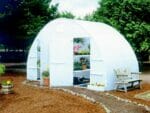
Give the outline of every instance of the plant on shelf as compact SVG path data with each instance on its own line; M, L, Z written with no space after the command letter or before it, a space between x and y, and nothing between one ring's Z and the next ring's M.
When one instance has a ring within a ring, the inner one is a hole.
M38 59L37 62L37 67L40 68L40 59Z
M74 55L78 55L80 53L78 53L80 48L82 47L80 45L76 45L73 47Z
M80 55L89 55L90 54L89 50L81 50L77 53Z
M42 72L43 82L44 87L45 86L49 86L49 72L50 71L46 70Z
M82 43L83 44L84 43L84 39L82 38L75 38L74 41L74 43Z
M82 67L80 62L74 62L74 70L82 70Z
M82 70L88 69L87 68L87 59L83 57L81 57L80 60L80 62L82 66Z

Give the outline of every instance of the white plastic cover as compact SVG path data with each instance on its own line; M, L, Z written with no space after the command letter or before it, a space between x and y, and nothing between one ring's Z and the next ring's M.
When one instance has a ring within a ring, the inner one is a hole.
M102 84L103 90L110 90L114 89L115 81L114 69L121 68L128 68L133 72L137 72L139 71L138 67L138 63L134 52L129 44L121 34L115 29L110 26L103 23L77 20L61 18L53 21L49 23L40 31L32 45L29 54L27 64L27 79L32 80L37 80L36 65L36 56L37 50L36 48L37 44L37 40L40 40L41 48L41 72L49 67L50 75L50 86L73 86L73 38L86 38L86 37L90 38L91 44L91 49L90 62L91 66L90 73L90 84L98 83Z

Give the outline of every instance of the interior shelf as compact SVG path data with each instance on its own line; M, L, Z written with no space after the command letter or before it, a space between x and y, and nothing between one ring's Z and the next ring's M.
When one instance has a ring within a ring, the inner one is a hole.
M91 55L74 55L74 57L89 57Z
M101 73L97 74L95 73L91 73L91 76L103 76L105 74Z
M87 69L83 70L75 70L73 71L78 73L79 72L83 72L90 71L90 69Z

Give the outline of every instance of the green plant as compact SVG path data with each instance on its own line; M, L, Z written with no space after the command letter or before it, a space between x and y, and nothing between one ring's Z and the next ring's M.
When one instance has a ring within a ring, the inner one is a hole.
M49 77L49 71L47 70L43 71L42 74L43 78Z
M37 62L37 67L40 67L40 59L38 59Z
M1 64L0 65L0 76L5 73L5 65Z
M83 57L80 58L80 63L83 65L87 64L87 59Z
M150 52L150 37L149 39L150 33L150 23L148 14L149 16L150 14L150 0L102 0L99 4L100 7L92 14L85 17L86 20L101 22L103 22L115 28L128 40L135 52L138 56L139 57L144 55L143 53L149 54ZM141 60L143 60L142 58Z
M13 85L13 81L9 80L3 80L1 83L1 84L6 86L9 85Z
M81 52L80 50L78 54L83 55L89 55L90 53L90 51L88 50L81 50Z
M82 66L80 62L74 62L74 70L82 70Z
M82 38L75 38L74 41L76 43L82 43L83 45L84 39Z

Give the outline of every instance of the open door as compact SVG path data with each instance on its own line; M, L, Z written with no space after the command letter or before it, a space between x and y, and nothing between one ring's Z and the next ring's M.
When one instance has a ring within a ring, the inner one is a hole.
M41 64L40 57L41 48L40 45L40 41L38 39L37 48L37 80L38 80L42 79L40 77L40 68Z
M87 86L90 81L90 38L74 38L73 43L73 58L74 56L73 61L74 59L73 64L74 64L73 67L74 71L73 72L73 84L75 85L79 85L85 87Z

